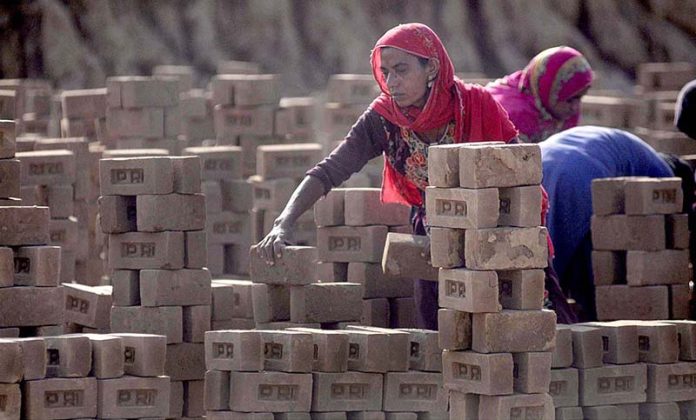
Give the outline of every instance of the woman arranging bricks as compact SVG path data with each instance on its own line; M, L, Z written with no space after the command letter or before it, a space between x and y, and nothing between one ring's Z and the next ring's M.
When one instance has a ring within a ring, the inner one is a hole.
M417 23L398 25L386 32L377 42L371 54L371 63L373 75L382 92L372 103L354 125L342 143L326 158L309 171L268 234L259 244L258 249L271 265L275 258L282 258L283 247L292 241L293 226L300 215L312 207L319 198L360 170L371 159L383 153L385 160L381 197L383 202L393 202L413 206L412 219L415 234L425 235L424 195L427 184L427 154L429 145L494 140L509 142L516 140L517 131L500 105L482 87L466 84L455 77L453 65L439 37L427 26ZM418 280L415 284L414 296L418 310L418 323L421 328L437 329L437 282Z

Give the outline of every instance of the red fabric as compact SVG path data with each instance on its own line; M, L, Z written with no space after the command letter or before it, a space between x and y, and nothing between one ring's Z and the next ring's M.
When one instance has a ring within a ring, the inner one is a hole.
M541 221L541 226L546 226L546 217L548 213L550 204L548 193L542 185L540 185L542 196ZM555 253L553 243L551 238L549 234L547 234L547 238L549 257L552 259Z
M439 128L454 120L455 124L455 138L456 142L499 141L509 141L516 137L517 131L504 110L482 87L466 84L454 77L454 68L450 58L438 36L428 26L418 23L398 25L384 34L377 42L371 53L371 60L373 75L383 93L370 104L373 109L390 122L400 127L420 132ZM382 47L392 47L420 57L439 59L440 66L424 108L410 107L406 109L399 108L392 99L381 71L381 51ZM383 202L393 202L416 206L423 206L422 195L418 188L402 174L395 170L385 158L385 164L381 197Z

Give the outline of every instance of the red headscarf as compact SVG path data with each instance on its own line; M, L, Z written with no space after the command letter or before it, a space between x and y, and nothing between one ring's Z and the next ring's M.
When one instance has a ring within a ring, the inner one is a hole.
M428 26L418 23L410 23L396 26L384 34L377 42L371 53L371 64L374 77L383 93L370 104L373 109L390 122L400 127L420 132L435 129L454 121L455 125L454 137L457 142L491 141L496 140L509 141L517 136L517 132L504 110L482 87L465 84L454 76L454 67L440 39ZM439 69L424 107L420 109L416 107L400 108L391 97L381 70L381 50L385 47L396 48L421 58L437 58L439 62ZM382 189L382 201L418 206L423 206L421 191L414 184L390 165L386 158Z

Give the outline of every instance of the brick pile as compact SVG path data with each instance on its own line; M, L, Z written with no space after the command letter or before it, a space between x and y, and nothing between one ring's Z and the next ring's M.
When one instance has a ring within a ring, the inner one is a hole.
M205 340L206 358L205 403L207 419L345 419L401 419L405 420L428 419L447 419L447 396L442 384L441 367L435 332L419 330L404 331L352 326L345 330L335 331L307 328L295 328L283 331L274 330L252 331L227 330L207 332Z
M543 310L544 272L548 259L547 231L541 225L541 156L539 146L530 144L509 145L472 143L429 147L429 185L426 190L426 209L431 237L431 258L433 267L439 267L439 344L442 349L444 385L450 392L450 418L553 418L553 404L548 392L552 353L555 341L556 315L551 311Z
M317 279L322 282L342 282L357 283L363 285L363 294L361 324L381 327L406 328L415 326L415 306L413 298L413 276L408 273L404 275L389 275L384 273L381 265L388 234L411 232L409 207L397 204L383 204L380 200L380 190L376 188L337 188L332 190L322 199L317 202L314 209L314 216L317 227L317 242L318 254Z
M663 419L692 418L696 412L696 384L692 381L696 370L695 336L696 324L692 321L614 321L610 322L596 322L557 327L557 340L553 358L549 391L556 407L556 419L561 420L590 418L595 419Z
M178 138L180 130L181 111L179 105L179 82L177 78L164 76L157 77L129 76L107 77L107 107L106 114L107 136L105 144L108 148L119 149L157 148L167 150L172 154L178 154L183 147Z
M649 320L670 319L684 319L688 317L690 292L689 243L688 216L682 213L683 197L680 178L625 177L597 179L592 182L592 238L593 248L592 259L596 299L597 316L599 320L637 319Z
M60 93L62 117L60 121L61 137L86 137L92 142L98 141L102 142L106 142L105 132L106 128L107 88L99 88L97 89L71 90L64 91Z
M24 152L17 152L16 157L20 162L20 192L23 205L40 205L49 207L50 217L49 233L50 235L49 244L62 247L60 274L61 282L69 283L75 281L75 267L79 244L86 245L87 235L87 230L78 230L78 221L75 215L74 194L77 176L76 154L71 151L62 149L56 150L39 150ZM87 251L86 246L83 250L83 256Z
M39 136L48 136L52 88L48 80L36 79L0 79L0 119L14 119L17 125L17 135L23 135L29 133Z
M108 266L112 270L113 304L110 315L111 331L117 333L151 333L165 335L167 340L165 371L172 380L171 417L202 417L200 402L203 387L204 365L203 342L204 332L210 329L211 309L211 276L206 267L205 198L200 192L200 157L186 157L165 157L102 159L100 163L101 195L99 200L101 229L108 237Z
M164 373L165 337L156 335L133 334L115 335L89 334L73 334L39 338L0 339L0 413L3 419L14 420L27 419L106 418L125 418L168 417L170 399L170 380Z
M0 206L17 206L21 205L20 190L20 162L16 158L16 121L0 119ZM0 108L2 100L0 97Z

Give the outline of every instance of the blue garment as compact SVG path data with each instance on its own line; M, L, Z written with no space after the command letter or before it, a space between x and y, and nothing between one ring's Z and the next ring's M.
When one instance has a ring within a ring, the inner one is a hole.
M568 278L573 276L568 270L583 271L583 277L589 275L589 285L593 285L591 265L591 247L589 239L592 212L591 183L593 179L610 177L633 176L668 177L674 176L670 168L654 149L633 134L618 129L590 126L582 126L569 129L554 135L539 144L542 152L543 176L542 183L549 195L550 206L547 218L547 225L555 250L554 266L565 288L568 283Z

